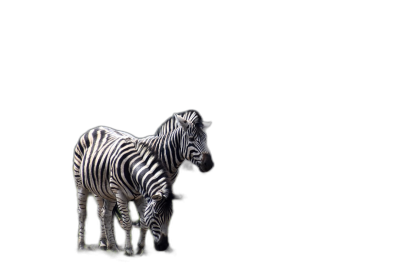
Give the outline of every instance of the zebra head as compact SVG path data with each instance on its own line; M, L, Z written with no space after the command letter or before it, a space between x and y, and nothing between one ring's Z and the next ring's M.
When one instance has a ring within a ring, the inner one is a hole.
M167 249L169 245L168 240L168 229L171 217L173 212L172 205L173 194L171 193L158 192L148 199L148 204L145 210L144 217L144 222L150 229L154 238L155 249L159 251L163 251Z
M214 164L212 158L207 146L207 136L204 130L210 126L212 122L196 121L191 121L190 119L186 119L179 115L175 114L174 115L177 123L183 132L181 142L181 147L180 147L182 155L184 155L185 159L190 161L197 166L201 172L207 172L213 168Z

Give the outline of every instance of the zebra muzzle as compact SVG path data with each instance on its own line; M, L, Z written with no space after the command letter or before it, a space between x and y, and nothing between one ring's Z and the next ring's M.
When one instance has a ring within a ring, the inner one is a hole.
M199 169L200 169L201 172L207 172L213 168L214 164L212 160L212 158L210 154L203 154L202 161L202 162Z
M161 236L158 242L154 242L155 248L158 251L164 251L169 247L168 236L167 236L163 234L161 234Z

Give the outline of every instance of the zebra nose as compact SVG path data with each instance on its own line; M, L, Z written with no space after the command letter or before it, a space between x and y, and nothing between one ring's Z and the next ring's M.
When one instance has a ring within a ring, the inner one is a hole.
M163 251L167 249L169 247L168 236L167 236L162 233L160 238L159 241L154 243L155 247L156 250L159 251Z
M205 172L207 172L213 168L214 164L212 160L212 158L210 154L203 154L202 162L201 166L200 171Z

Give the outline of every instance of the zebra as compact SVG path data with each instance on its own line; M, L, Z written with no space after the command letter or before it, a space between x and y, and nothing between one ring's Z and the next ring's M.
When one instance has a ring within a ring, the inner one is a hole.
M172 201L174 197L169 177L163 164L148 144L134 140L125 134L120 133L107 127L100 126L90 130L81 136L75 148L73 169L77 191L79 220L78 243L78 249L83 249L85 245L84 238L84 230L86 214L86 204L89 193L94 194L98 207L98 214L101 219L101 228L100 247L105 249L107 241L110 249L119 250L115 242L112 220L112 212L117 204L122 219L121 226L126 231L125 254L133 255L131 239L131 230L132 224L129 215L128 203L131 199L135 202L140 218L140 222L143 232L150 228L154 237L156 250L164 250L168 248L168 228L172 213Z

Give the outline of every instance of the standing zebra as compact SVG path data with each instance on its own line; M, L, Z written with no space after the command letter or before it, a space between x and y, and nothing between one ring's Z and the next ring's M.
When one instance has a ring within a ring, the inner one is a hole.
M165 250L168 246L168 228L170 219L172 215L172 203L173 195L170 180L162 162L147 144L132 140L129 136L106 127L96 127L82 135L75 148L73 168L77 190L79 222L78 243L79 249L83 249L85 245L84 238L84 227L86 215L86 204L89 193L93 193L98 204L98 212L101 219L101 230L100 247L105 247L106 239L111 250L117 250L114 235L112 221L112 211L116 204L122 215L122 227L126 232L125 252L128 256L133 254L131 239L131 230L132 224L129 216L128 201L134 200L139 213L143 232L150 228L155 240L155 246L157 250Z
M171 117L166 120L157 130L155 136L166 136L170 134L173 134L176 129L181 127L185 129L187 140L182 140L188 142L189 146L187 152L195 154L188 157L184 154L186 160L190 161L197 166L201 172L206 172L210 170L214 166L211 156L207 147L207 137L204 131L207 128L211 126L211 122L205 122L197 111L193 110L189 110L187 111L178 113ZM178 168L174 169L170 168L174 176L173 182L178 174ZM176 162L179 168L182 161ZM198 158L201 157L201 160Z

